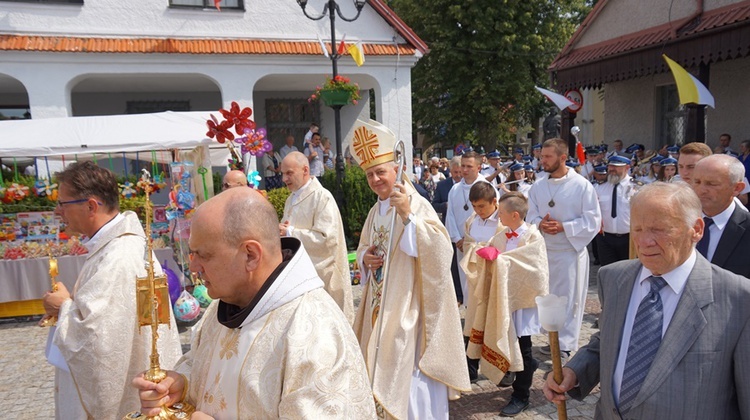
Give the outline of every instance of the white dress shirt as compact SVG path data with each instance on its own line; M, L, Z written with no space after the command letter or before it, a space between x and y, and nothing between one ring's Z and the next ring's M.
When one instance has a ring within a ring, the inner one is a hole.
M644 266L641 270L632 291L623 329L619 353L612 383L615 403L619 405L619 397L622 381L624 368L636 313L641 302L651 289L651 283L644 280L653 275L651 271ZM669 287L662 288L659 293L661 298L663 309L663 315L662 338L666 332L673 316L689 275L693 268L697 258L694 248L687 260L682 264L671 271L661 275Z
M710 235L706 258L711 262L717 247L724 230L736 207L734 202L731 202L729 206L722 212L712 217L713 223L709 228ZM707 217L704 213L702 217Z
M636 185L630 176L625 176L618 185L617 194L617 218L611 218L613 184L606 182L594 185L600 207L602 218L603 231L606 233L621 234L625 234L629 233L630 225L630 200L636 192Z
M518 337L529 336L539 334L541 326L538 315L538 311L536 307L524 308L514 311L511 315L512 320ZM514 231L518 236L507 238L505 252L514 250L518 247L520 239L528 229L528 224L524 222ZM507 227L502 234L511 232L511 228Z

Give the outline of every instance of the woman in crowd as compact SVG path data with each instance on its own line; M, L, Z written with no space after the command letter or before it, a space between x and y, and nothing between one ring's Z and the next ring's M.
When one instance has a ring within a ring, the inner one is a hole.
M658 180L665 182L671 182L673 178L677 173L677 165L678 161L676 159L669 157L671 158L666 158L661 161L661 167L659 173Z
M661 167L661 162L664 158L659 155L653 157L650 161L650 165L647 174L638 178L637 179L646 184L648 184L657 181Z
M425 175L424 179L423 184L428 193L430 198L430 202L433 201L437 185L441 181L445 179L444 174L439 171L439 163L435 162L431 162L429 166L429 171Z

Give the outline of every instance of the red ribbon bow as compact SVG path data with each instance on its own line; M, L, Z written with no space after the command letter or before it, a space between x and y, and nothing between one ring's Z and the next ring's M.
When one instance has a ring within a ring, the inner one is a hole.
M510 232L506 232L505 234L507 239L510 239L514 237L518 237L518 234L516 232L512 231Z

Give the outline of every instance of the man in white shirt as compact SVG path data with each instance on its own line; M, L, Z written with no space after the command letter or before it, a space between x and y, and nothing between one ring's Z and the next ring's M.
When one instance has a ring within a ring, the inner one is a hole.
M458 261L463 260L463 241L465 233L465 223L468 218L473 212L469 196L470 190L472 185L477 182L487 182L487 180L479 176L481 157L475 152L471 151L463 154L461 158L461 167L463 179L454 185L449 193L448 198L446 221L446 227L449 235L452 242L456 244ZM461 283L462 295L466 304L467 291L466 276L463 270L459 266L459 274Z
M606 183L594 184L602 216L602 232L597 234L596 243L598 258L601 266L629 258L630 206L630 200L642 184L629 176L630 160L621 156L613 156L609 161L607 167L608 174Z
M287 136L286 140L286 144L279 149L279 155L282 160L290 153L294 151L298 151L298 150L294 144L294 137L290 135L291 136Z

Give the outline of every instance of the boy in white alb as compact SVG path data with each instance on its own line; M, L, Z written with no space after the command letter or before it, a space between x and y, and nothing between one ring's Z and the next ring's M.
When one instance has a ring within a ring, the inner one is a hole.
M516 372L511 400L501 411L502 416L516 416L529 406L530 387L538 362L532 358L531 335L539 333L540 326L534 297L548 294L549 276L544 239L536 226L524 223L524 219L528 210L528 202L522 193L515 191L504 194L499 200L497 215L504 229L490 240L490 245L476 252L479 256L495 262L486 266L494 270L486 301L485 318L482 323L480 310L475 314L474 329L482 328L482 372L492 380L505 372ZM476 344L474 334L472 330L472 344Z
M459 263L466 275L468 295L464 297L464 302L468 304L465 317L464 340L467 347L470 338L476 306L476 299L472 297L475 293L477 282L477 277L480 272L484 272L485 261L477 256L476 251L487 245L490 239L505 228L498 221L497 212L498 208L495 188L490 183L480 182L471 186L469 194L469 199L474 211L465 222L465 232L463 245L464 257ZM466 357L471 381L478 379L479 359Z

